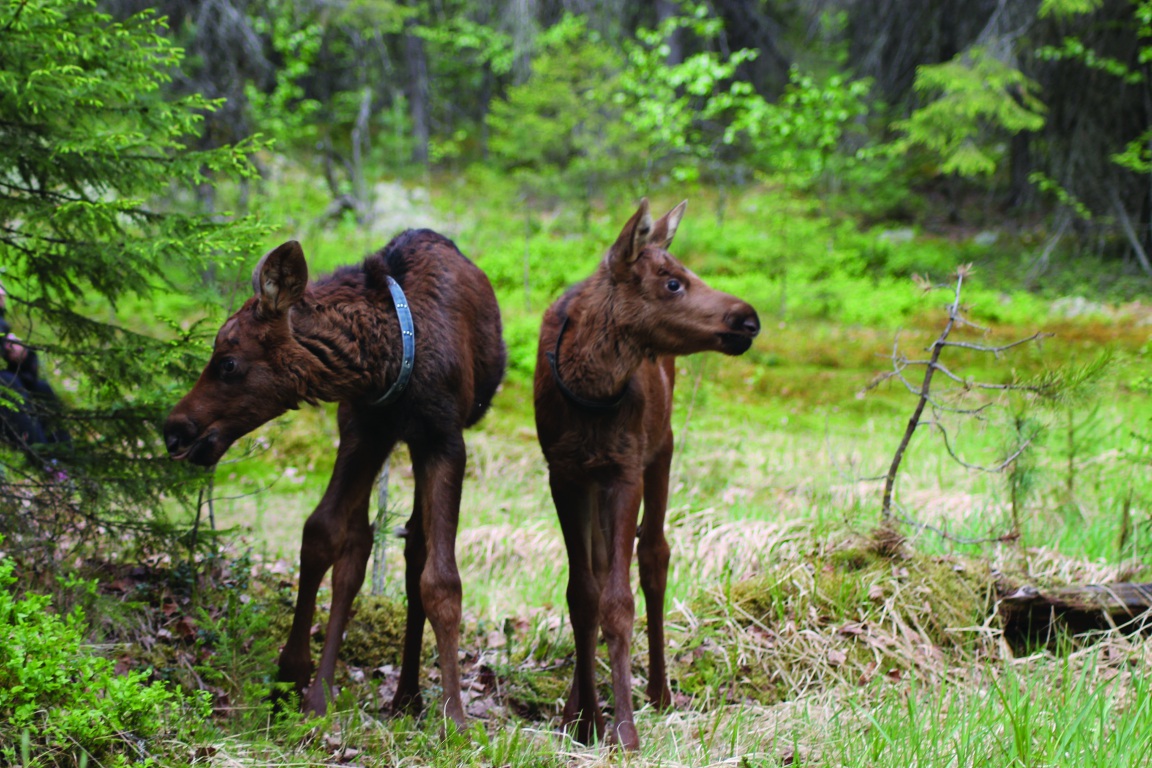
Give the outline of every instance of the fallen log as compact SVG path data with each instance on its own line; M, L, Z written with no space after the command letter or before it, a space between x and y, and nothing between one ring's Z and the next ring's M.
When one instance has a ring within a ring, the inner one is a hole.
M1049 642L1064 633L1081 634L1086 632L1114 629L1127 633L1148 633L1152 626L1152 583L1115 583L1111 584L1040 588L1033 586L1021 586L1001 596L997 603L997 610L1002 619L1005 636L1011 641Z

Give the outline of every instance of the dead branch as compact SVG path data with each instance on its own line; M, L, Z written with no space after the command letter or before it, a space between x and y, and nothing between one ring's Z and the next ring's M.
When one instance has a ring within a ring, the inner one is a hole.
M1042 332L1038 332L1026 338L1015 341L1008 344L997 346L989 346L968 342L950 341L944 342L944 346L960 347L979 351L992 353L998 360L1000 353L1033 341L1039 341L1045 338L1051 337L1055 334Z
M995 384L983 382L977 382L969 379L965 379L953 373L942 364L934 363L936 368L954 381L963 385L965 389L997 390L1002 391L1023 391L1039 393L1050 389L1052 385L1036 384L1025 384L1017 382L1006 384Z
M950 441L949 434L943 424L935 420L922 422L920 426L933 426L941 433L947 451L951 458L965 468L983 472L994 473L1001 472L1020 456L1032 442L1031 438L1025 441L1008 457L998 464L991 467L970 463L962 459L955 451Z
M1031 439L1026 440L1013 451L1011 455L995 466L985 466L966 461L960 457L952 444L948 430L937 418L924 420L924 409L931 404L935 416L945 412L981 418L991 402L972 408L963 408L943 403L932 391L933 378L937 372L958 385L962 391L1018 391L1040 393L1050 389L1052 385L1019 383L999 384L975 381L956 374L939 360L943 350L949 346L993 354L999 360L1001 353L1031 342L1037 342L1053 334L1041 332L1003 345L996 345L948 340L956 326L980 327L967 321L961 314L960 299L965 277L972 272L970 266L962 266L956 272L953 299L947 307L948 319L937 339L927 348L931 356L927 359L910 360L899 351L899 331L894 340L891 356L892 370L876 377L864 390L869 390L890 379L898 379L910 393L916 395L917 401L885 477L882 505L882 518L891 519L895 481L904 455L916 430L921 426L931 426L939 430L947 452L952 459L965 468L985 472L1002 472L1016 461L1032 443ZM905 372L911 366L924 367L924 376L918 387L906 377ZM916 283L927 290L933 287L926 279L916 276Z
M1030 267L1027 278L1030 280L1047 270L1051 255L1059 243L1072 220L1072 216L1066 209L1062 209L1057 230L1049 240L1040 254Z
M1000 536L982 537L965 537L952 534L942 528L898 515L893 515L892 519L919 530L929 531L938 535L945 540L965 545L973 545L989 543L1001 543L1013 541L1018 538L1018 533L1012 532Z

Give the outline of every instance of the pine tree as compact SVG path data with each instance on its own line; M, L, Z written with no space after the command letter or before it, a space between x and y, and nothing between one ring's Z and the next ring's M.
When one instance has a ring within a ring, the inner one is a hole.
M170 333L167 340L150 335L160 330L156 296L210 291L204 276L238 253L251 253L253 224L187 212L175 201L190 200L196 184L251 174L251 144L204 151L191 150L204 114L215 106L201 97L170 98L164 87L183 54L165 36L164 21L147 12L118 23L96 9L94 0L0 0L0 269L8 295L8 322L53 367L47 375L66 392L64 422L74 443L0 453L0 525L31 543L61 537L71 543L110 526L139 526L165 519L161 511L173 498L182 473L165 458L158 432L161 417L174 398L167 384L192 370L187 334ZM6 545L17 547L21 538L11 534Z

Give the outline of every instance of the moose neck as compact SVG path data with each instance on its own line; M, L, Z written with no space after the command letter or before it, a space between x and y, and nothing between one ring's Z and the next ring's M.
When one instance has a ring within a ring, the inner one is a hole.
M291 320L292 336L298 347L292 365L303 381L303 399L307 401L343 401L359 399L383 392L398 375L401 356L401 345L398 322L394 316L366 302L325 302L321 295L314 301L303 302L292 310Z
M557 355L557 369L565 386L579 397L594 401L611 402L623 393L630 380L647 356L643 344L627 329L613 285L600 273L590 280L585 289L573 297L566 308L567 324Z

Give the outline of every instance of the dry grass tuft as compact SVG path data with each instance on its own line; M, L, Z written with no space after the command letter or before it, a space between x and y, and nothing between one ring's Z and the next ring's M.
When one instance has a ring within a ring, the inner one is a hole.
M868 551L882 558L890 560L905 557L905 548L906 538L896 524L891 519L883 522L873 530L869 537L867 544Z

